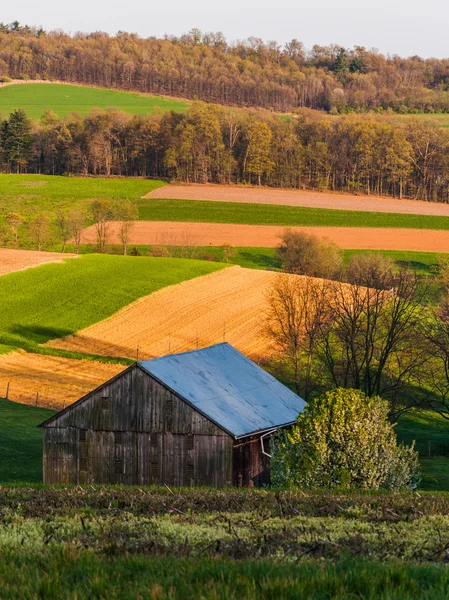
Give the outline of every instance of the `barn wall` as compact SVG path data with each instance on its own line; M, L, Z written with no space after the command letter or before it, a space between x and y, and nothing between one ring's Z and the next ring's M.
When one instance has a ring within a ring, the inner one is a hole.
M232 484L232 438L138 367L133 367L90 395L87 399L62 414L44 429L44 481L50 483L116 483L145 485L160 483L177 486L208 485L219 487Z
M270 480L269 471L269 457L263 454L261 444L260 435L250 437L235 441L233 448L233 485L240 487L258 487L264 485L269 484ZM265 448L269 443L265 438Z

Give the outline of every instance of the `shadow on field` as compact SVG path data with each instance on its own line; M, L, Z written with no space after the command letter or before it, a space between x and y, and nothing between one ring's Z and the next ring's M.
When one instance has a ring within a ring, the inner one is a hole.
M32 342L39 344L44 343L52 339L64 337L75 332L73 330L35 325L15 325L9 328L10 333Z

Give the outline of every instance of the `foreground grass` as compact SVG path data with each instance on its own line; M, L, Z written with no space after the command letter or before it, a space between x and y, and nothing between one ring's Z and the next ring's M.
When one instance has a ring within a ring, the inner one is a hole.
M367 212L287 206L277 206L265 204L214 202L205 201L148 198L139 200L139 220L224 223L289 226L314 226L403 228L441 230L449 230L449 217L405 214Z
M41 84L17 84L0 88L0 113L8 114L18 108L24 109L30 118L37 120L41 117L46 109L50 109L62 119L74 111L84 115L94 108L108 109L113 108L132 114L148 115L157 110L163 112L169 111L184 112L189 104L185 101L156 95L146 95L138 93L73 85L45 83Z
M76 208L84 211L88 210L93 200L98 199L110 199L115 200L124 199L137 200L147 192L163 185L163 181L132 178L108 178L48 176L38 175L14 175L0 174L0 220L12 212L17 213L24 217L31 217L37 214L45 214L50 218L54 217L58 209L66 211Z
M199 559L156 557L133 555L116 558L99 558L88 550L72 549L60 553L48 549L40 555L21 555L11 551L2 556L0 567L0 585L3 600L44 598L48 600L78 600L97 598L112 600L144 599L190 600L194 598L205 600L279 600L348 600L354 598L373 600L440 600L447 597L449 586L449 572L443 565L385 564L360 560L344 560L330 563L305 559L299 564L278 564L267 561L234 561L219 559Z
M0 398L0 485L6 482L17 481L38 482L42 481L42 431L37 429L37 425L55 413L51 410L19 404Z
M89 255L65 260L63 264L50 264L0 277L0 344L9 347L17 347L32 351L36 345L73 333L105 318L137 299L164 287L221 269L224 265L204 261L143 257L131 257L100 255Z

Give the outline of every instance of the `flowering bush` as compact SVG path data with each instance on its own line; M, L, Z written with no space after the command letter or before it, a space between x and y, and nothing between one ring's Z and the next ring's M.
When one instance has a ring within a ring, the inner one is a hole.
M306 409L298 418L297 424L289 431L281 431L273 443L271 470L272 485L284 487L302 486L312 488L330 488L335 487L376 489L383 488L392 490L413 489L420 481L418 455L414 448L397 444L395 432L388 419L388 403L377 397L371 398L356 390L340 388L324 394L307 405Z

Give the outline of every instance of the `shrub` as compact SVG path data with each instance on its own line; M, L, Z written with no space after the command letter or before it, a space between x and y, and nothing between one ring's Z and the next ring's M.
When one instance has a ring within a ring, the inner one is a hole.
M328 240L324 240L312 235L300 232L299 233L286 229L281 238L281 244L277 250L277 254L282 263L283 269L286 272L325 278L332 278L340 271L342 264L342 257L341 250L334 244Z
M416 487L420 479L417 453L413 447L398 446L393 428L388 419L388 404L378 397L370 398L357 390L339 388L322 395L309 404L299 417L296 425L289 431L281 431L273 445L271 471L272 483L276 486L288 487L329 488L335 487L375 489L383 488L392 490L409 489Z

